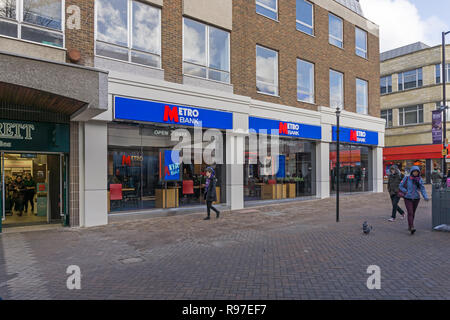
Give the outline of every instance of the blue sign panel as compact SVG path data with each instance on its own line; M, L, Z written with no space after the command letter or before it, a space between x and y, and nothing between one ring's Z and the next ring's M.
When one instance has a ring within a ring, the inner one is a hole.
M233 113L220 111L198 108L183 106L167 104L156 102L119 97L115 97L114 109L115 113L115 119L124 120L140 121L162 123L189 126L200 126L206 128L229 129L233 129Z
M271 134L271 130L275 130L281 136L285 136L320 140L322 136L321 131L321 127L312 125L302 124L291 122L287 122L275 120L253 117L249 117L249 129L252 129L258 132L261 130L266 130L267 134Z
M180 166L179 151L165 150L164 151L164 170L163 172L164 176L163 180L166 181L179 181L180 179Z
M368 131L359 129L355 129L340 127L340 142L345 142L359 144L378 145L378 133L376 132ZM332 139L336 142L337 134L337 127L333 125Z
M286 156L284 155L279 155L279 166L277 174L276 173L277 178L285 178L285 174Z

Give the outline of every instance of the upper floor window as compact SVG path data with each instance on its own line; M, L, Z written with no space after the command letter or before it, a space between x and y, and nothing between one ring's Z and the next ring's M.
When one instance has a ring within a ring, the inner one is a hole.
M298 59L297 60L297 100L310 103L314 103L314 64Z
M276 20L278 19L278 0L256 0L256 12L269 18Z
M97 7L96 54L99 55L116 59L160 68L161 64L161 10L155 7L137 1L129 0L96 0Z
M313 35L314 29L314 21L313 4L305 0L296 0L296 26L297 30L304 32L310 35Z
M399 109L399 126L408 125L422 123L424 122L424 114L423 105L418 105L414 106L406 107Z
M381 118L386 120L386 128L394 127L393 126L393 114L392 109L388 109L386 110L381 110Z
M329 74L330 96L330 108L337 109L337 108L344 109L344 75L341 73L330 69Z
M278 52L261 46L256 45L256 84L258 93L263 93L271 95L278 95Z
M59 47L64 47L64 5L62 0L0 0L0 35L12 37L44 44Z
M184 74L196 76L207 79L229 83L230 81L230 33L184 17L183 48L183 66Z
M356 27L355 30L355 51L356 55L361 56L359 57L367 58L367 32L361 29Z
M436 64L435 67L435 74L436 84L441 83L442 71L442 64ZM446 64L446 82L449 83L450 81L450 64Z
M364 80L360 79L356 79L356 109L357 113L362 114L368 114L368 82Z
M423 85L422 74L422 67L417 69L404 72L398 74L398 90L400 91L408 89L420 87Z
M380 93L382 94L391 93L392 91L392 76L390 75L388 76L387 76L380 78Z
M343 48L343 20L340 18L330 13L329 16L329 43L334 45L340 48Z

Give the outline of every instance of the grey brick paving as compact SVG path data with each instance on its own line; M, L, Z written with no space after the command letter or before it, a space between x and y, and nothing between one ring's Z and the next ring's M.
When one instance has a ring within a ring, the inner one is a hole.
M15 298L38 299L241 299L450 299L450 233L431 231L431 203L422 202L418 210L416 226L418 230L414 237L408 234L406 220L388 223L390 201L387 194L368 194L342 197L341 223L335 224L334 199L284 203L280 205L270 205L223 214L219 220L203 221L203 214L135 219L113 223L105 227L86 229L68 229L16 234L3 234L0 238L0 297L7 299ZM79 265L82 272L82 290L69 291L66 287L66 268L70 265ZM382 275L381 290L367 290L367 267L373 264L380 266ZM29 283L28 287L14 285L10 278L16 269L23 283ZM362 223L365 219L375 227L369 236L362 234ZM23 246L24 250L16 250L17 246Z

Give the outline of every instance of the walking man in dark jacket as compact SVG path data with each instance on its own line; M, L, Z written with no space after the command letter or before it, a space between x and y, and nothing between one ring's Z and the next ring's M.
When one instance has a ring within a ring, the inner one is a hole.
M398 197L399 186L403 178L402 174L396 165L392 165L390 169L390 173L388 181L388 190L391 198L392 206L392 213L391 218L387 221L391 222L395 222L397 210L403 220L405 213L398 205L400 199L399 195Z
M207 208L207 217L203 220L209 220L210 218L210 211L211 209L216 212L216 218L219 218L220 212L213 206L212 205L213 202L217 201L217 197L216 190L217 178L216 180L214 169L210 167L209 166L206 170L206 175L207 177L205 185L205 190L204 199L206 200Z

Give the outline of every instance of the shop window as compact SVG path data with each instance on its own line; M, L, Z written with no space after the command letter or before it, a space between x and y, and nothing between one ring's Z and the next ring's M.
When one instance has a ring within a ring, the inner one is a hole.
M97 21L96 32L96 54L102 56L148 66L161 68L161 9L137 1L129 0L96 0Z
M384 94L391 93L392 91L392 77L390 74L389 76L381 77L380 80L380 94Z
M393 126L393 114L392 109L387 109L389 110L381 110L381 118L386 120L386 128L389 128Z
M436 64L435 67L435 83L437 84L441 83L442 73L442 64ZM450 64L446 64L446 82L449 83L450 81Z
M356 109L357 113L362 114L368 114L368 82L364 80L358 79L356 79Z
M343 20L340 18L330 13L329 16L329 43L340 48L343 48Z
M314 32L314 9L313 4L308 1L304 0L296 0L296 29L312 36Z
M261 46L256 45L256 80L257 92L272 95L278 95L278 52Z
M229 32L204 24L198 22L190 19L184 18L183 45L183 66L184 74L227 83L230 83L230 36Z
M343 73L338 72L330 69L329 73L330 91L330 108L337 109L337 108L344 109L344 77Z
M355 27L355 54L363 58L367 58L367 32L357 27Z
M406 125L410 125L414 124L423 123L424 121L423 109L423 105L416 105L418 106L413 106L401 108L399 110L399 125L401 126Z
M303 60L297 59L297 100L310 103L314 103L314 64Z
M274 20L278 20L278 0L256 0L256 11L257 13Z
M60 0L7 0L5 1L0 1L0 35L12 37L39 43L52 46L60 47L64 47L64 20L63 16L64 8L64 2Z
M404 72L398 74L398 89L399 91L416 88L421 87L422 87L423 83L422 72L422 68L417 69Z

